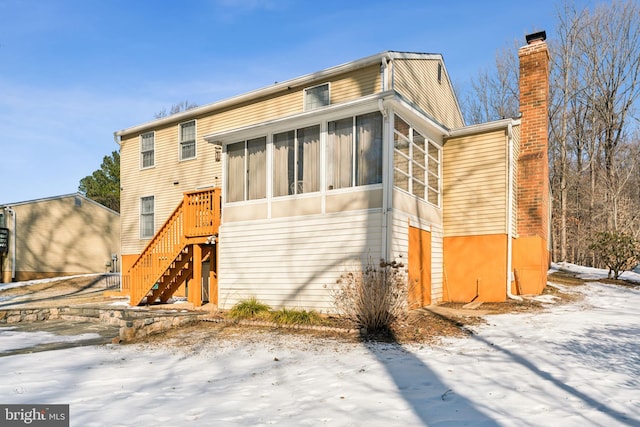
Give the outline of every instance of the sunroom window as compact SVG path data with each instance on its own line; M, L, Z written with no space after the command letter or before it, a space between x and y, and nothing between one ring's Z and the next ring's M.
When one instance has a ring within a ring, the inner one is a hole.
M395 116L394 127L394 182L395 186L435 205L439 205L440 185L440 148L434 143L426 138L398 116Z
M273 164L273 196L282 196L299 194L320 191L320 169L319 165L320 157L320 125L308 127L276 134L273 135L273 153L274 157Z
M379 112L328 122L327 155L327 186L328 190L382 183L382 117Z
M227 145L227 202L234 202L248 200L262 199L266 197L266 136Z

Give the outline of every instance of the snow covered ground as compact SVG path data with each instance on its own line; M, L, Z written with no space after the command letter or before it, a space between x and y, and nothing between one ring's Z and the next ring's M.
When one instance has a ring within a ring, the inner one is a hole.
M212 339L189 349L148 345L86 347L2 357L2 352L46 337L42 335L17 334L9 327L0 329L0 403L70 403L71 426L315 426L319 425L350 426L640 426L640 290L596 283L568 290L583 293L585 298L575 303L555 305L551 302L544 312L487 316L488 324L476 328L474 336L448 340L437 346L354 343L251 332L245 338ZM579 268L591 281L605 276L607 271ZM579 269L568 264L555 267Z

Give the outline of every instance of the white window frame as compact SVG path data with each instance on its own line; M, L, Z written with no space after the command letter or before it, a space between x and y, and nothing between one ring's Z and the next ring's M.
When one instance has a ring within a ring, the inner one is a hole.
M150 131L152 132L147 132L140 135L139 139L140 143L140 169L145 169L155 167L155 131ZM145 150L143 143L145 136L149 136L147 135L151 135L152 141L152 148ZM151 165L144 165L144 154L151 152Z
M329 123L348 119L351 119L351 168L350 172L351 176L351 185L338 188L327 188L327 191L336 191L351 188L360 188L373 185L381 185L385 177L381 177L381 182L368 184L359 184L359 175L362 171L359 170L359 154L360 142L358 138L358 132L359 128L357 124L358 117L363 117L372 114L380 114L379 111L369 111L371 112L361 113L330 120L327 121L326 138L326 144L329 144L329 134L328 125ZM382 116L382 128L380 129L382 139L380 155L380 166L382 169L384 146L384 135L382 134L384 131L384 119ZM321 165L325 171L325 176L328 176L328 162L333 161L326 155L324 165ZM328 145L324 149L326 153L328 150Z
M197 156L197 122L195 119L180 123L178 127L179 153L179 160L183 161L195 159ZM183 126L193 123L194 129L194 140L188 140L182 141L182 132ZM183 151L185 144L193 144L193 150L194 154L190 157L183 157Z
M331 104L331 86L329 82L321 84L306 88L303 91L304 94L303 99L303 111L310 111L318 109L327 106ZM327 96L326 103L323 104L321 103L316 104L315 100L308 102L311 97L312 91L319 88L323 87L326 86L326 90Z
M251 201L258 201L268 199L269 183L269 173L268 169L269 161L268 151L270 143L266 135L262 135L253 138L249 138L232 143L226 144L225 149L226 158L225 171L225 181L226 179L225 190L226 198L225 203L241 203ZM250 173L249 168L249 142L260 140L260 139L264 139L264 144L265 162L264 166L265 170L264 183L264 196L262 197L249 198L250 189L249 188L249 177ZM243 164L243 196L241 200L228 201L229 195L233 193L229 187L232 181L229 172L229 146L235 145L237 144L243 144L243 152L242 156Z
M409 132L408 137L396 130L395 119L393 123L394 143L397 136L408 143L409 153L408 155L397 149L394 144L394 159L396 154L408 161L408 173L398 168L394 162L394 174L399 173L407 178L407 189L399 187L394 183L394 187L401 191L404 191L432 205L439 207L441 203L441 162L442 150L440 146L430 139L422 132L418 130L408 121L396 114L395 116L407 124ZM416 144L414 140L414 132L418 133L425 141L426 152ZM425 179L424 182L415 177L414 166L423 170ZM414 191L414 181L424 186L424 194L420 195ZM435 161L437 168L437 174L430 171L429 166L429 160ZM431 189L437 196L437 200L435 204L429 200L429 193ZM416 165L415 159L420 154L423 158L424 166ZM437 159L429 153L429 146L434 147L437 151Z
M152 196L144 196L140 197L139 209L140 213L139 218L140 235L140 239L148 239L152 238L155 234L156 229L155 226L155 196L151 195ZM146 235L144 232L144 218L150 217L152 225L152 231L150 235ZM143 212L143 208L145 199L151 199L152 203L152 212Z
M303 126L279 132L275 132L271 134L271 144L273 152L271 157L272 169L272 177L271 175L273 197L283 197L321 192L321 164L322 140L323 128L321 124L311 124L313 125ZM293 182L289 183L288 171L277 171L275 165L276 135L284 134L293 132ZM318 127L318 156L315 165L305 164L304 157L300 158L300 131L306 129ZM300 173L304 173L304 168L311 168L315 167L318 173L317 180L317 188L310 191L304 191L304 178L299 177ZM286 174L288 190L287 194L275 195L276 174ZM302 169L299 168L302 163Z

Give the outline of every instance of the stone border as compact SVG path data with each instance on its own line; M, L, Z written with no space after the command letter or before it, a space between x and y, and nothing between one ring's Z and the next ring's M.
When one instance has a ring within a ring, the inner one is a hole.
M146 336L159 333L169 329L194 323L209 315L209 313L187 312L154 312L139 310L116 309L92 307L59 307L55 308L43 308L4 310L0 310L0 325L7 325L24 322L34 322L52 320L86 321L104 323L120 326L118 337L114 338L113 343L128 342L140 339Z

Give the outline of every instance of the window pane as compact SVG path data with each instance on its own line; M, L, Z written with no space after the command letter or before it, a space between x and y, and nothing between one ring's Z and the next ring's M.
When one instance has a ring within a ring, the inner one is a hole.
M409 174L409 161L408 157L402 154L398 151L394 149L394 164L396 169L398 169L407 174Z
M294 180L295 161L294 157L295 153L294 144L294 131L290 131L274 135L274 172L273 187L274 196L283 196L293 194Z
M353 162L353 117L344 119L328 123L327 160L327 187L329 190L333 189L346 188L351 187L353 174L352 168Z
M415 130L413 130L413 143L420 148L423 152L426 151L425 144L425 138L420 133Z
M193 141L195 140L195 121L191 121L193 122L184 123L180 125L181 127L180 142L184 142Z
M412 183L412 194L423 199L425 198L425 185L421 182L413 178Z
M436 205L438 205L438 193L433 190L434 189L429 188L428 193L428 201L433 204Z
M226 200L229 202L244 201L245 167L245 143L243 142L227 145L227 195Z
M181 124L180 127L180 140L181 150L180 155L181 160L193 158L196 156L195 129L196 131L195 120L190 122Z
M141 238L148 238L154 236L154 197L152 196L141 198L140 219L140 234Z
M324 106L329 105L329 84L325 84L316 87L310 88L305 90L305 109L306 111L315 109Z
M149 151L147 152L143 152L142 155L142 166L143 168L150 167L154 165L154 153L153 151Z
M408 139L409 135L409 129L410 129L408 124L398 116L396 114L394 122L394 129L399 133L404 136Z
M187 159L194 158L196 154L195 153L195 142L191 142L187 143L181 143L181 159Z
M247 161L247 200L261 199L266 197L266 137L262 137L247 141L247 152L248 156Z
M429 158L428 163L429 171L436 176L438 176L438 163L431 158Z
M141 135L141 147L142 163L142 167L149 167L154 165L154 134L155 133L152 132Z
M439 161L439 148L435 145L432 143L428 143L428 155Z
M399 188L404 189L402 190L408 191L408 185L409 181L408 176L395 169L394 172L394 185Z
M298 173L296 187L296 193L305 193L319 191L320 172L319 169L320 145L320 126L316 125L298 130Z
M356 117L357 138L356 141L357 164L356 171L356 185L364 185L382 183L382 117L380 113L373 113Z
M426 184L426 180L425 171L424 167L414 162L413 161L412 168L412 177Z

